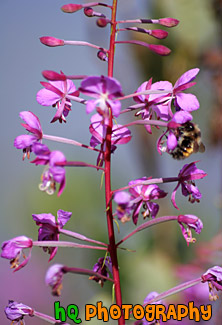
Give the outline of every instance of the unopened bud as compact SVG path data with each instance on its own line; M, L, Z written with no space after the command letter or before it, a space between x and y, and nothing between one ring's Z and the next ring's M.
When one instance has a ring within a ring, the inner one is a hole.
M172 51L168 48L162 45L159 45L149 44L149 49L155 53L160 55L165 56L169 55L171 52Z
M98 50L97 56L100 60L104 61L108 61L107 53L105 51L101 50L99 52Z
M161 18L163 19L159 19L159 24L160 24L167 27L174 27L178 25L179 24L179 20L172 18Z
M91 7L87 7L85 8L84 9L84 14L88 17L93 17L94 15L93 16L94 11Z
M98 18L96 22L98 27L106 27L109 22L110 24L110 20L105 18Z
M95 12L91 7L87 7L85 8L84 9L84 14L88 17L98 17L105 18L107 17L103 14L99 12Z
M160 29L156 30L151 30L150 36L151 35L156 38L159 39L164 39L168 36L168 32L163 30L159 30Z
M40 38L41 43L47 46L51 47L62 46L64 45L64 41L63 40L48 36L45 36Z
M62 5L61 9L63 12L68 13L73 13L82 9L84 7L80 4L68 4L63 6Z
M62 73L61 74L54 71L48 70L44 70L42 73L43 77L48 80L53 81L64 81L68 78Z

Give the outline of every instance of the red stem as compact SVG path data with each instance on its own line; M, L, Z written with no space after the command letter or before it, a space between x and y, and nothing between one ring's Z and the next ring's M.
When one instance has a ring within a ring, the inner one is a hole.
M110 255L112 263L112 267L113 275L115 290L116 303L121 309L122 304L122 300L120 282L118 262L117 255L117 248L115 240L114 227L113 221L112 206L112 202L111 197L112 199L111 182L111 138L113 122L112 119L112 111L110 110L109 124L107 128L106 140L105 159L105 184L106 210L108 231L109 241L109 246L108 248ZM112 14L111 23L111 29L110 42L108 62L108 76L113 77L114 56L115 46L116 22L116 18L117 4L118 0L113 0ZM118 321L118 325L124 325L125 323L123 313L121 317Z

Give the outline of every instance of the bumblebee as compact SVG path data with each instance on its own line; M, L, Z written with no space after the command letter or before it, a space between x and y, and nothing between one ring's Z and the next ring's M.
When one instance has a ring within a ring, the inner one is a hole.
M178 159L179 160L184 159L190 156L192 153L203 152L205 151L205 147L201 139L201 132L197 124L191 122L187 122L182 125L173 131L177 139L177 145L174 150L170 151L170 153L174 159Z

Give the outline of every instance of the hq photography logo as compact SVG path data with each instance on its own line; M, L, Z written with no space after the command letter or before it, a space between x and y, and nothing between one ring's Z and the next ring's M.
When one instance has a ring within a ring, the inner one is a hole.
M102 301L98 301L96 305L90 304L85 304L85 312L84 321L90 321L95 318L104 322L108 322L110 320L119 320L123 314L125 320L129 320L133 316L137 320L145 320L148 322L159 321L166 322L173 319L173 320L182 321L186 316L189 320L193 320L197 322L210 320L212 316L212 304L204 305L200 305L199 307L195 307L192 301L187 304L189 305L181 304L176 304L178 305L171 304L167 307L162 304L148 304L144 306L138 304L134 305L130 304L123 304L120 309L119 305L114 304L109 307L103 306ZM81 324L82 320L79 316L79 308L77 305L73 304L68 305L66 309L60 305L59 301L54 302L54 315L55 319L64 322L68 320L72 320L74 324Z

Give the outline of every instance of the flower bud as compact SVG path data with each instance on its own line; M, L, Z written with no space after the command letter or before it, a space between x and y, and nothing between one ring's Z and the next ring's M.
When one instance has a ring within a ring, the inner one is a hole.
M51 47L62 46L64 45L64 41L63 40L48 36L43 36L45 37L40 37L40 42L45 45Z
M84 7L80 4L68 4L63 6L62 5L61 9L63 12L68 13L73 13L82 9Z
M163 26L170 27L174 27L178 25L179 24L179 20L172 18L161 18L163 19L159 19L159 24L161 24Z
M67 79L66 74L65 76L62 72L61 74L51 70L44 70L42 73L43 77L48 80L53 81L65 81Z
M110 20L105 18L98 18L96 22L98 27L102 27L102 28L107 26L108 23L110 23Z
M91 7L85 7L84 10L84 14L88 17L96 17L105 18L107 17L103 14L99 12L95 12Z
M91 7L88 7L84 8L84 14L88 17L93 17L94 15L94 11Z
M153 35L152 36L158 39L164 39L168 36L168 32L163 30L159 30L160 29L156 30L151 30L151 34L149 35Z
M21 303L17 303L16 301L10 300L9 301L9 302L4 311L5 311L6 317L13 322L11 323L14 324L24 324L23 319L26 315L32 316L34 312L34 310L30 307ZM18 322L20 323L17 323Z
M149 49L153 52L160 55L165 56L169 55L171 52L172 51L168 48L162 45L159 45L149 44Z
M97 56L100 60L104 61L108 61L107 53L105 51L101 50L97 52Z

